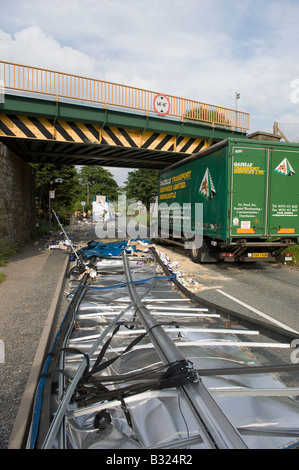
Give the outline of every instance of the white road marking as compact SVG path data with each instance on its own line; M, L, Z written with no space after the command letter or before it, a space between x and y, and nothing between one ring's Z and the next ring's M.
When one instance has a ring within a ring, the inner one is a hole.
M220 289L216 289L217 292L225 296L231 300L239 304L248 309L267 320L285 329L286 330L290 331L299 335L299 332L278 321L274 319L268 315L253 307L245 303L233 296L227 293Z

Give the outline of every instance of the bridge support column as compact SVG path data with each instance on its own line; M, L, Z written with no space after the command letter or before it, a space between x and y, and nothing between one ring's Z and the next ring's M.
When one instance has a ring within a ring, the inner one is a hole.
M0 244L25 243L30 240L30 236L35 226L35 182L33 169L24 161L13 153L4 145L0 142Z

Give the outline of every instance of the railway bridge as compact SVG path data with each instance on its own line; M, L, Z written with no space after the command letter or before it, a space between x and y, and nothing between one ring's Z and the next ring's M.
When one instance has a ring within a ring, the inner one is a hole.
M24 161L134 168L149 168L162 169L217 142L233 135L244 136L249 127L249 115L243 112L164 94L100 80L11 63L0 61L0 141Z

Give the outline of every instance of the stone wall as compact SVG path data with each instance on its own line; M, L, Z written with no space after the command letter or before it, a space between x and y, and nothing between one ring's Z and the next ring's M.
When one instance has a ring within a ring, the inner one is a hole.
M17 156L0 142L0 244L25 243L29 241L31 233L35 226L35 189L34 170L25 162Z

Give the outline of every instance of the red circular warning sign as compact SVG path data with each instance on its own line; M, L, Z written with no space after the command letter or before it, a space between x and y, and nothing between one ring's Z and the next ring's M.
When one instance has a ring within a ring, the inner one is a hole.
M170 102L167 96L163 94L160 94L156 95L153 102L154 108L157 113L161 115L165 115L169 113L170 109Z

